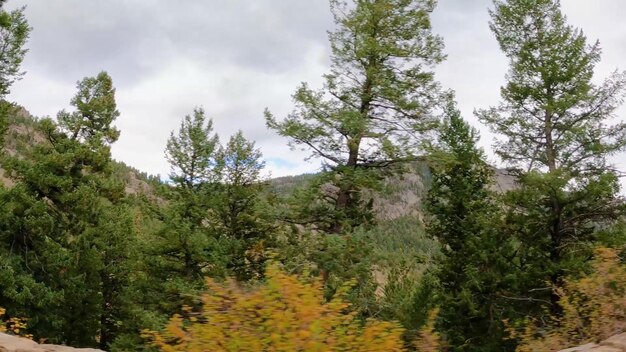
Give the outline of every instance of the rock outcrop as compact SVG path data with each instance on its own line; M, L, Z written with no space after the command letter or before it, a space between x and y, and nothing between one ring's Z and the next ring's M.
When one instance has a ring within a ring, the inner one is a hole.
M102 352L104 351L93 349L80 349L64 346L45 344L40 344L28 339L16 336L0 333L0 352Z
M592 343L577 347L565 349L558 352L626 352L626 333L622 333L622 334L614 336L597 344Z

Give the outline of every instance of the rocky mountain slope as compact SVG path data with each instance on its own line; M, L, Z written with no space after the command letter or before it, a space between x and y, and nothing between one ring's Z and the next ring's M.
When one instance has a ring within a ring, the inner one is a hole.
M3 151L10 155L24 155L27 149L37 143L45 142L45 138L35 128L37 121L25 108L19 106L16 111L9 119L9 125L4 138ZM150 176L120 162L115 162L114 167L114 176L123 181L126 186L125 190L127 194L149 193L152 187L150 184L151 180ZM13 181L7 176L2 168L0 168L0 184L9 187L13 185Z
M421 202L431 178L430 170L423 162L412 165L408 173L387 179L384 191L375 196L375 207L379 220L391 220L407 216L422 218ZM19 155L31 145L44 141L44 137L35 130L36 119L25 109L20 107L11 118L9 127L5 136L4 151L11 155ZM116 163L114 167L115 171L115 176L125 183L126 194L141 194L150 193L154 178L122 163ZM309 173L302 175L282 177L270 180L270 188L280 196L285 196L298 187L305 185L314 175ZM514 179L503 170L496 170L496 178L495 189L502 191L514 188ZM10 187L13 183L0 168L0 184Z
M423 214L422 201L425 196L432 178L431 172L425 162L418 162L410 166L408 173L386 178L383 190L374 196L374 207L379 221L393 220L405 217L416 217L421 219ZM304 174L300 175L279 177L270 180L270 189L279 196L287 196L295 189L306 185L316 175L312 174ZM494 181L493 189L498 192L503 192L515 188L515 178L504 169L494 169Z

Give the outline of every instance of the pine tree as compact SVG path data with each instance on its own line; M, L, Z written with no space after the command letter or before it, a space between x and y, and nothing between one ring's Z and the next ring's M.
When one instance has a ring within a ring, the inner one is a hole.
M437 273L441 291L439 316L440 322L438 327L454 351L502 351L504 332L503 319L508 317L506 307L511 304L501 297L510 289L513 253L511 241L501 231L502 212L496 196L490 188L494 181L493 169L486 163L484 152L477 147L478 133L462 119L459 112L451 103L447 110L448 116L441 128L438 145L431 157L434 168L433 181L426 200L427 209L431 216L427 233L441 241L443 253Z
M73 140L79 140L85 142L96 141L100 143L114 143L119 137L119 131L112 124L119 115L119 112L116 107L115 96L115 91L112 80L106 72L101 72L95 77L87 77L77 83L78 92L71 101L71 105L77 110L69 114L64 110L58 113L57 118L60 128Z
M268 204L261 198L265 187L261 174L265 164L261 159L262 155L253 142L247 141L240 130L229 139L229 143L219 152L220 186L218 195L212 203L217 232L224 234L228 237L232 249L228 266L238 280L243 281L259 277L263 274L266 257L266 249L272 245L272 234L274 227L270 219L267 209Z
M626 83L626 74L616 72L599 85L593 83L594 66L600 61L600 47L598 42L589 45L582 31L567 24L558 0L497 0L492 15L491 27L502 50L510 61L507 83L501 90L503 102L498 107L478 112L478 117L494 131L503 137L494 147L504 161L514 168L519 181L519 189L509 194L510 231L516 234L521 244L520 253L521 269L526 275L526 288L518 299L532 300L548 300L545 280L558 285L561 277L568 272L575 272L589 254L589 248L600 228L609 224L622 213L617 196L618 186L616 174L606 159L626 147L626 123L611 124L611 120L624 95ZM556 307L557 296L553 293L550 298L552 308Z
M149 236L145 237L145 251L144 270L147 276L142 284L145 292L143 306L152 314L156 313L166 317L180 311L183 305L195 306L197 302L198 292L204 288L204 277L209 276L220 276L224 274L228 249L225 236L215 230L215 224L210 221L212 202L218 195L220 178L218 161L220 148L218 136L213 132L212 120L207 118L203 110L197 107L192 114L185 116L178 131L172 133L167 143L165 154L171 166L172 171L170 175L171 184L159 196L165 201L160 204L148 204L148 216L158 219L159 223Z
M13 104L7 102L3 99L9 94L11 85L22 77L24 73L20 71L20 67L27 50L24 46L27 41L31 30L24 15L24 8L22 8L9 12L4 9L5 0L1 0L0 3L0 147L2 144L2 138L7 127L8 123L7 118L13 110Z
M71 123L64 119L65 113L61 111L58 124L50 119L43 119L38 125L38 130L45 139L26 151L22 157L6 157L1 165L17 184L2 196L9 212L1 227L2 249L9 253L9 265L3 267L3 275L14 274L14 289L4 290L1 295L2 305L30 318L29 326L36 337L47 337L50 341L81 346L99 346L105 348L115 337L123 308L120 298L130 274L125 262L130 254L129 243L133 241L132 224L123 211L124 185L111 179L111 160L109 143L116 141L118 132L112 125L114 118L102 124L91 124L92 117L104 114L118 116L114 101L114 90L97 91L72 118ZM81 88L92 83L96 85L111 83L110 77L104 72L95 77L88 77L78 83L80 97ZM104 105L99 104L104 100L112 102Z
M164 233L163 237L167 243L162 248L167 257L178 264L170 263L170 270L180 270L187 279L198 280L202 281L203 269L210 265L208 250L213 235L206 221L208 214L208 193L215 188L219 179L219 174L217 170L217 162L219 146L219 140L217 135L213 133L212 120L206 118L203 110L197 107L192 115L185 116L177 135L172 132L166 148L166 157L172 168L170 178L175 186L170 189L168 197L170 202L166 208Z
M166 153L166 157L172 168L170 179L177 187L188 191L197 190L198 185L217 181L215 172L216 162L216 155L219 145L219 139L217 134L213 135L213 124L212 120L205 117L205 111L201 108L195 108L192 116L191 114L184 117L177 135L172 132L167 144Z
M20 71L20 67L27 50L25 45L31 31L27 21L24 15L24 7L9 12L4 9L5 0L0 1L0 2L0 97L4 97L9 93L11 85L22 77L24 73Z
M379 180L371 170L409 159L418 150L421 132L430 129L434 121L433 110L440 97L438 84L434 81L433 66L443 60L441 38L431 33L429 14L434 9L435 0L363 0L349 4L338 0L331 0L331 7L338 29L329 35L331 46L331 72L326 75L324 88L316 92L303 83L293 96L296 108L284 121L278 121L266 110L267 125L283 136L291 138L291 147L302 147L311 151L311 157L321 158L331 175L317 186L330 182L336 190L319 199L331 208L330 220L317 225L320 230L336 233L348 231L369 218L362 213L368 212L367 202L362 195L363 188L375 185Z

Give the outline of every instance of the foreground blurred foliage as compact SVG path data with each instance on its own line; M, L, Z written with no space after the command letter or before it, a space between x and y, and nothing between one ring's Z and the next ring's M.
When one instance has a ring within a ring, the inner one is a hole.
M6 316L6 309L0 307L0 333L9 333L15 335L19 335L26 338L32 338L31 334L26 333L27 319L23 318L10 317Z
M514 338L519 335L521 342L516 351L520 352L549 351L557 350L565 346L574 346L604 340L614 335L626 331L626 268L619 252L613 249L601 247L595 250L591 275L576 279L572 278L565 281L564 285L556 290L559 296L559 305L562 310L563 314L549 316L549 325L542 324L532 321L521 331L511 330Z
M198 313L187 310L185 316L175 315L162 332L145 331L144 335L162 351L208 351L251 351L360 351L364 352L393 351L404 351L401 336L403 330L399 324L385 321L368 320L363 324L357 317L356 312L349 310L350 304L344 299L352 284L348 282L338 289L331 300L325 300L322 281L316 280L304 280L281 271L276 264L267 267L266 280L262 285L244 289L232 280L222 285L208 279L208 293L204 294L202 310Z

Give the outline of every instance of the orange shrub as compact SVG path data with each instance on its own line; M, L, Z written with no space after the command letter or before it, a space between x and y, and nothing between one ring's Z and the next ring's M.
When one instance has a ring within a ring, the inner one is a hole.
M241 290L232 280L224 285L208 279L208 292L203 298L203 310L201 314L187 320L178 315L173 317L163 332L145 331L144 336L149 338L163 352L176 351L198 352L203 351L242 351L273 351L277 352L314 351L353 351L357 352L404 351L401 337L403 330L397 323L370 320L363 326L354 313L349 311L349 305L344 298L349 286L345 286L331 302L325 301L321 282L308 283L294 276L285 274L275 265L269 265L266 275L267 279L265 284L251 291Z
M563 311L563 315L559 317L552 317L550 326L542 330L530 323L520 337L521 342L517 350L521 352L550 351L605 339L613 335L626 331L626 267L621 262L616 249L598 248L595 252L595 258L593 262L594 274L578 280L569 280L558 292L561 297L559 303Z

